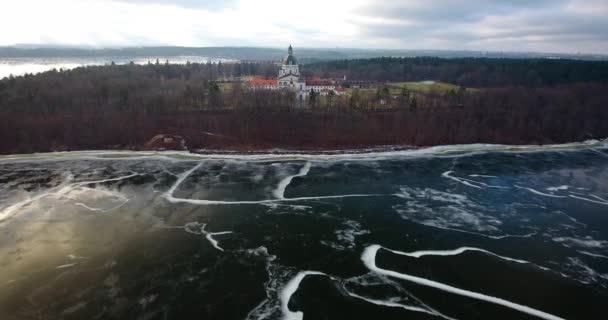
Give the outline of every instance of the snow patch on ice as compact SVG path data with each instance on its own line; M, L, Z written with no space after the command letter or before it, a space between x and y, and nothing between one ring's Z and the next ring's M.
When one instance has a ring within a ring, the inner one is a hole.
M286 189L293 179L293 178L300 177L307 175L311 168L311 162L306 162L306 163L300 170L297 174L289 176L280 181L276 189L274 190L273 191L273 195L278 199L285 199L285 196L284 196Z
M568 247L593 248L606 248L608 245L608 241L600 240L594 240L591 236L587 236L582 238L566 237L557 237L553 238L553 241L560 243L565 246Z
M337 240L336 242L325 241L321 241L321 243L328 246L338 250L354 249L356 245L356 237L370 233L370 231L363 229L361 224L359 222L352 220L346 220L343 224L345 228L343 229L336 230L335 233Z
M233 233L232 231L210 232L205 230L207 224L196 222L191 222L183 226L184 230L189 233L200 235L204 235L205 237L210 243L213 247L220 251L224 251L224 249L219 246L219 242L213 236L229 234Z
M378 267L375 262L377 253L380 249L384 249L379 245L371 245L365 249L361 257L364 264L370 271L387 276L407 281L441 290L454 294L499 305L547 320L565 320L557 316L523 305L500 298L480 293L459 288L428 279L384 269ZM399 253L392 251L394 253Z

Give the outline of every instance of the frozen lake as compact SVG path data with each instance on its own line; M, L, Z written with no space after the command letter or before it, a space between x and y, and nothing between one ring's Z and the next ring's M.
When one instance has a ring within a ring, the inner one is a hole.
M600 319L608 296L608 149L604 141L542 147L474 145L346 155L272 154L250 155L198 155L176 152L76 152L0 157L0 319L15 319L277 319Z

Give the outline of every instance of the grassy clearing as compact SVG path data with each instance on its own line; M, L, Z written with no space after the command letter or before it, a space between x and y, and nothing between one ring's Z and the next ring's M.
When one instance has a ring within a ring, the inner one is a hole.
M402 88L406 88L413 92L427 93L432 91L442 93L446 93L451 90L458 91L460 86L453 84L441 82L423 82L392 82L387 84L391 95L400 95L402 92ZM369 94L375 94L377 90L382 88L382 86L378 86L378 87L366 89L359 89L359 92L364 95ZM464 88L469 92L476 92L480 89L470 88ZM346 90L347 94L352 95L353 89L347 88Z
M377 89L375 88L361 88L363 89L358 89L360 94L365 95L372 94L376 94ZM351 88L345 88L345 92L349 95L353 95L352 94L355 89Z
M218 85L221 91L231 91L232 89L233 84L231 83L218 83Z
M389 89L391 90L391 94L397 94L401 93L401 89L405 87L409 90L417 92L428 92L432 91L443 92L447 92L451 90L457 91L459 88L459 86L454 84L439 82L428 82L395 82L389 83Z

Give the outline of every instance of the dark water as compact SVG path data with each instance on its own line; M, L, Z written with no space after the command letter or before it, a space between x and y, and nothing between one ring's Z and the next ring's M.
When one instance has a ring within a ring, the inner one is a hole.
M0 319L561 319L604 319L608 292L608 149L603 141L560 146L512 148L476 145L357 155L314 155L200 156L172 153L79 152L0 158Z

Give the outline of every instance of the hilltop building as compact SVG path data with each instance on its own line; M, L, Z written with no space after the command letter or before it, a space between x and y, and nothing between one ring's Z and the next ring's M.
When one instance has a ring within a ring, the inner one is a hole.
M291 44L288 49L287 56L282 60L280 69L276 79L266 79L255 77L249 81L250 87L254 89L273 90L287 90L294 91L298 100L302 101L307 98L312 90L322 96L328 95L330 91L337 95L344 95L345 91L340 87L338 79L324 79L316 77L307 79L301 78L300 70L300 66L296 57L293 52Z

